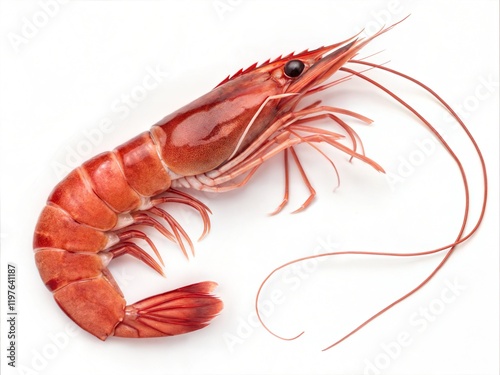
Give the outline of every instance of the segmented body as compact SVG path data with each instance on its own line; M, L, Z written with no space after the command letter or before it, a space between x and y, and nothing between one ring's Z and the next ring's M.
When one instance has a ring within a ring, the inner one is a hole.
M325 156L314 144L323 143L334 147L382 172L382 167L364 155L359 137L342 117L352 117L365 122L372 122L364 116L345 109L322 105L320 100L299 109L301 99L342 82L344 78L328 83L323 83L339 70L369 80L360 73L346 68L345 63L350 62L386 69L375 64L353 60L354 56L372 39L389 30L391 26L366 39L351 38L343 42L253 65L226 79L210 92L161 120L149 130L110 151L96 156L71 172L51 193L38 221L34 236L35 259L42 279L61 308L81 327L102 340L112 335L126 337L151 337L181 334L202 328L222 310L222 302L211 293L217 284L206 281L144 299L131 305L127 305L107 266L112 259L125 254L132 255L162 274L161 265L138 245L135 240L147 241L162 262L154 243L137 226L151 226L179 245L187 256L186 244L192 249L192 243L184 230L170 214L159 206L165 203L186 204L200 213L204 223L203 237L210 229L209 210L203 203L177 188L190 188L220 192L242 187L265 161L281 153L285 154L285 169L288 169L288 153L292 155L311 193L299 210L306 208L314 196L314 191L303 170L294 149L296 145L307 143ZM334 123L340 133L308 125L323 118ZM449 249L450 254L455 245L469 237L477 227L466 237L462 231L454 243L436 250L408 255L421 255ZM429 129L437 134L430 124L394 94L372 81L419 117ZM287 202L289 180L282 203L275 212L279 212ZM429 280L427 280L395 303L410 295ZM454 152L440 139L453 157ZM440 100L431 90L416 81Z
M227 160L251 119L268 96L268 92L277 86L273 80L265 83L262 92L255 94L251 84L245 89L237 79L217 88L162 120L149 131L141 134L112 151L94 157L70 173L52 192L38 222L34 238L35 259L42 278L63 310L84 329L102 339L112 334L119 336L151 336L177 334L170 326L179 326L175 319L184 319L182 332L201 328L221 310L221 301L209 294L216 283L206 282L193 286L190 298L196 300L191 309L173 309L171 320L164 323L165 327L148 330L145 326L130 333L130 322L116 325L126 319L125 302L119 288L106 267L113 257L128 253L139 258L161 273L160 267L151 257L130 240L134 238L149 240L141 231L125 229L133 225L147 225L155 227L166 236L178 242L185 252L182 235L190 242L182 229L168 213L154 206L167 202L185 203L197 209L204 219L206 233L209 224L206 206L185 194L170 188L174 185L201 187L203 181L213 182L204 173L213 170ZM145 211L163 217L173 227L171 232ZM274 105L261 109L261 115L268 117L275 109ZM262 130L255 126L246 136L254 138ZM168 197L157 197L167 191L171 193ZM142 320L154 319L143 314ZM241 144L242 149L247 146L247 141ZM222 112L225 121L219 121ZM263 122L260 128L268 124Z

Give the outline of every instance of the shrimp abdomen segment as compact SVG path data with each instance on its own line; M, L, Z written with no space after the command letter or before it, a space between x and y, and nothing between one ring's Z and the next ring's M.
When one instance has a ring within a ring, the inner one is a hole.
M125 177L129 185L137 192L143 196L150 197L166 191L170 187L171 179L159 156L149 131L146 131L120 146L116 148L115 152L120 162Z
M42 248L51 248L62 249L74 252L86 252L95 253L105 248L108 242L108 236L103 232L90 227L79 224L65 211L59 207L50 204L45 206L40 215L35 231L33 243L33 248L36 250Z
M124 315L125 301L120 292L112 282L102 275L100 277L74 282L67 285L54 293L54 298L63 311L82 328L102 340L113 334L115 326L122 320Z
M50 291L56 291L70 283L93 278L100 277L103 269L102 259L99 255L91 253L74 253L63 250L55 249L41 249L35 253L35 259L41 278Z
M78 222L100 230L106 231L111 229L116 225L117 221L116 213L99 198L92 189L88 182L88 178L79 167L71 172L65 179L58 184L47 201L60 207L70 214L73 219Z
M110 207L117 212L127 212L138 208L141 203L141 198L137 192L131 188L123 172L120 164L115 153L111 152L106 152L89 160L81 166L87 175L91 186L95 193Z

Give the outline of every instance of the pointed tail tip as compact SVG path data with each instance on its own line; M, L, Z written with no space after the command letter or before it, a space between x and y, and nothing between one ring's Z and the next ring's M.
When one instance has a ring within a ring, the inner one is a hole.
M211 293L217 286L216 282L207 281L186 286L161 294L147 298L126 307L125 318L115 327L114 336L134 338L172 336L191 332L206 327L221 311L223 307L223 302Z

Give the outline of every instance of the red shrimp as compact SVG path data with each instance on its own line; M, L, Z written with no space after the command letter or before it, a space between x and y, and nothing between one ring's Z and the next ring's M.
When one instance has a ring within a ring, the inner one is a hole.
M204 224L203 237L210 231L209 209L206 205L180 189L185 188L217 192L232 190L245 185L264 162L283 152L287 169L289 152L299 168L311 195L298 210L305 209L311 202L315 193L302 168L293 147L306 143L324 155L316 145L322 143L334 147L382 172L383 168L364 154L359 137L343 118L353 117L369 124L371 120L355 112L322 104L319 100L299 109L302 99L341 83L345 78L327 82L338 70L368 80L363 74L345 67L348 62L366 64L373 68L387 68L353 59L364 46L376 37L391 29L394 24L367 38L353 37L339 43L286 56L241 70L224 80L211 91L164 118L148 130L111 151L97 155L69 173L52 191L36 225L33 244L36 263L43 281L63 311L82 328L103 341L109 336L132 337L155 337L182 334L203 328L221 311L223 304L212 292L217 283L205 281L144 299L128 305L107 266L114 258L128 254L142 261L162 275L163 262L153 242L137 226L150 226L180 246L186 256L193 251L192 241L178 222L161 205L165 203L177 203L189 206L200 214ZM339 132L317 128L309 124L325 118L338 126ZM137 244L137 239L146 242L158 257L158 262ZM454 246L468 238L461 232L457 240L448 247L450 254ZM287 202L288 184L286 180L285 197L275 212L280 211ZM451 154L456 158L444 141L440 139ZM408 105L409 110L421 117ZM420 118L433 131L431 125ZM375 82L370 82L386 90Z

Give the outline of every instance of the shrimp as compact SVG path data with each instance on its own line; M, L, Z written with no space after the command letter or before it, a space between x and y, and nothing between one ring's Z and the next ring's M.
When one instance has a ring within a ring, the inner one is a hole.
M200 240L210 231L210 210L204 203L182 190L186 188L214 192L225 192L245 186L263 163L279 154L284 154L287 173L289 153L299 169L310 194L298 210L306 209L316 195L295 151L297 145L306 144L328 159L335 169L334 164L317 144L329 145L367 164L379 172L384 172L383 168L365 155L360 138L344 119L351 118L367 123L373 122L359 113L323 104L318 100L304 106L299 106L303 99L337 85L352 77L368 78L361 73L344 67L348 63L366 64L370 68L388 68L354 59L360 50L373 39L392 29L396 23L366 38L355 36L338 43L277 58L253 65L226 78L211 91L162 119L150 129L110 151L93 157L69 173L52 191L40 215L35 229L33 243L36 264L43 281L62 310L83 329L102 340L112 336L134 338L169 336L191 332L207 326L222 310L223 302L212 293L217 284L211 281L204 281L150 297L128 305L107 266L114 259L128 253L162 275L163 260L151 238L136 227L149 226L177 244L186 257L194 253L193 242L177 220L161 206L168 203L185 205L199 213L204 227ZM322 119L338 125L339 132L310 126ZM286 179L284 199L273 213L278 213L288 202L288 179ZM158 261L137 244L141 240L151 247ZM348 73L347 77L326 82L339 70ZM461 232L453 247L468 238ZM435 132L429 123L421 118L431 131ZM410 106L410 111L419 116Z

